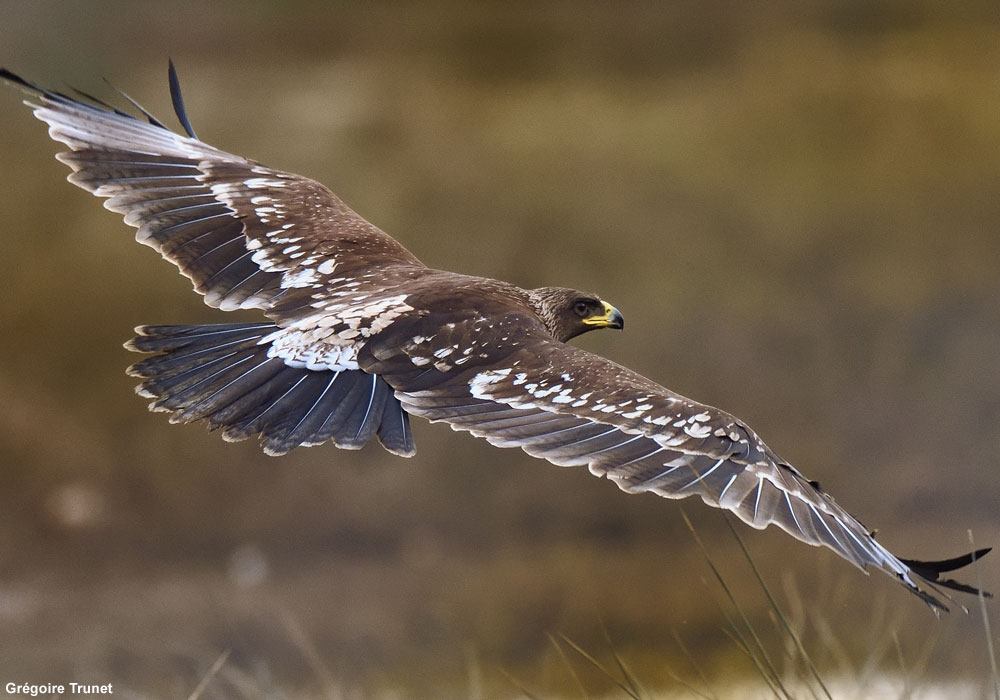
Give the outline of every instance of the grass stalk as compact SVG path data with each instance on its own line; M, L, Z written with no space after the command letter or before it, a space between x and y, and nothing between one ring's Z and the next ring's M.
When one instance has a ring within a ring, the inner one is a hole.
M602 624L602 629L610 650L623 677L635 694L636 698L641 698L647 695L635 675L632 673L616 650L606 626Z
M546 633L550 642L555 648L569 672L570 675L580 692L584 700L591 700L587 690L562 646L559 642L551 633Z
M986 596L983 590L981 571L977 567L976 572L977 578L978 598L985 631L988 656L990 661L994 700L1000 700L1000 673L998 673L998 668L995 649L989 616L985 600ZM975 550L975 545L971 528L968 532L968 537L974 552Z
M710 683L704 671L689 650L675 626L672 630L672 635L684 655L692 666L706 689L710 689ZM710 694L710 690L706 690L709 694L707 695L703 693L695 691L691 688L692 692L695 692L702 697L706 697L710 700L715 700L715 696Z
M733 620L724 614L729 628L721 627L719 628L748 658L761 678L767 685L776 698L784 698L788 700L793 700L787 692L780 684L780 680L774 677L768 672L763 663L753 651Z
M201 679L195 688L189 696L187 700L198 700L204 692L211 681L227 661L231 653L231 649L227 649L219 656L207 672Z
M601 672L631 698L634 700L642 700L634 689L626 685L606 668L594 657L564 634L560 633L560 638L591 664Z
M684 509L680 508L680 513L709 566L730 602L739 615L744 625L749 632L760 655L761 662L759 669L766 672L765 677L769 675L774 682L772 688L775 684L783 696L792 700L792 697L784 686L777 671L770 658L756 630L738 602L709 554L707 549L687 515ZM736 629L731 621L730 624ZM750 649L749 643L746 648Z
M280 618L286 632L316 676L325 685L325 692L331 692L337 684L333 673L300 623L287 609L280 608Z
M828 700L833 700L832 696L820 676L815 666L798 636L794 631L787 618L776 602L769 588L766 584L742 539L733 525L730 517L726 516L725 520L729 528L740 547L769 603L772 609L778 617L787 633L793 641L799 653L805 662L812 676L824 693Z
M541 700L541 698L529 691L523 683L522 683L509 672L506 669L500 668L500 672L518 689L521 694L529 700Z

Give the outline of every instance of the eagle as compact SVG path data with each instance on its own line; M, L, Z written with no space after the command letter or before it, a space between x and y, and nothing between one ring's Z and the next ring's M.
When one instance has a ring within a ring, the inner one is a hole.
M376 439L387 451L407 458L416 452L409 417L440 421L501 447L515 447L560 466L584 466L630 493L651 492L673 500L697 495L706 505L727 510L757 530L773 524L803 542L829 548L867 573L868 566L886 572L940 614L952 598L943 588L980 595L979 589L942 576L985 556L989 548L939 562L901 559L876 542L873 532L773 451L740 418L682 396L610 360L568 344L574 337L600 328L623 329L623 314L596 294L559 287L524 289L506 282L430 268L397 241L361 217L321 183L222 151L198 139L187 115L172 61L168 71L171 100L184 135L171 130L122 92L139 117L77 90L71 95L42 88L3 68L0 78L30 94L25 103L68 150L55 156L72 170L69 181L99 197L137 231L136 238L177 266L209 306L225 311L254 308L266 322L140 326L126 348L149 355L129 368L153 411L169 412L171 422L204 421L230 442L258 436L266 454L281 455L296 447L328 443L355 450Z

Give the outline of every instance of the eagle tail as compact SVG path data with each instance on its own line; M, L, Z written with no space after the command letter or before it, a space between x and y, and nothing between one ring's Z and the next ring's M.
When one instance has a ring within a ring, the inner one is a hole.
M172 412L171 422L208 421L210 430L221 429L225 440L236 441L259 435L265 452L274 455L284 454L295 447L332 441L337 447L357 450L376 436L387 450L408 457L415 452L408 416L383 378L357 370L314 370L292 367L279 358L268 357L268 345L259 342L277 327L272 323L216 324L186 326L144 326L136 329L138 336L125 344L128 350L153 354L130 367L129 374L143 379L136 392L153 400L151 410Z

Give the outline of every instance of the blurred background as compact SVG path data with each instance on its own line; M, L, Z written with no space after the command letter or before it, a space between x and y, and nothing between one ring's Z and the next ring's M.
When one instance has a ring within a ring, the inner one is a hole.
M1000 410L1000 16L994 2L860 1L548 3L86 2L6 0L0 25L0 64L42 84L116 99L104 76L172 125L165 64L175 59L198 136L220 148L320 180L432 266L505 279L525 286L566 285L595 291L625 312L627 331L586 335L579 344L749 422L776 451L826 488L901 557L938 559L969 551L969 528L978 545L998 545ZM435 425L415 424L419 454L408 462L371 446L358 454L321 446L270 459L252 441L229 445L199 425L175 426L146 410L123 369L137 358L120 347L137 324L219 322L181 277L90 195L68 184L42 127L7 89L0 95L0 259L5 262L0 313L0 674L3 681L111 683L126 696L186 696L224 649L232 654L204 697L513 697L517 680L543 697L580 696L570 666L595 696L610 685L592 666L564 660L549 636L563 634L597 657L617 651L650 688L670 688L704 673L711 688L755 673L726 632L724 597L680 516L683 507L767 644L782 645L757 584L722 516L699 503L627 495L581 470L561 469ZM981 614L954 612L940 620L885 575L866 577L842 560L776 531L739 529L768 586L796 619L806 646L825 674L859 679L883 669L917 682L957 678L983 694L991 677ZM1000 555L962 576L1000 590Z

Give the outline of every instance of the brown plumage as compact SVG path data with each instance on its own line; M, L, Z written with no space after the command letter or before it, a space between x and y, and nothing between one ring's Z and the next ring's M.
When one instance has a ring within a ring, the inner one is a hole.
M171 65L170 80L173 103L188 137L172 133L144 111L148 124L111 108L39 88L3 69L0 76L28 92L35 116L48 124L50 136L71 149L56 156L73 170L69 181L99 196L137 230L137 238L176 265L210 306L224 310L259 309L269 323L141 327L127 347L150 355L130 368L153 409L170 412L172 422L204 420L230 441L259 436L266 453L282 454L297 446L331 442L342 448L358 448L377 437L388 450L407 457L415 452L408 417L420 416L566 466L580 465L632 492L649 491L672 499L698 495L706 504L729 510L756 529L773 523L806 543L826 546L862 569L872 565L886 572L935 609L945 609L939 587L974 593L975 589L940 576L984 555L988 549L939 563L899 559L875 541L870 531L775 453L742 421L720 410L692 401L608 360L566 344L572 338L596 328L623 328L621 313L595 295L552 286L528 291L507 283L428 268L398 242L356 214L321 184L219 150L194 138Z

